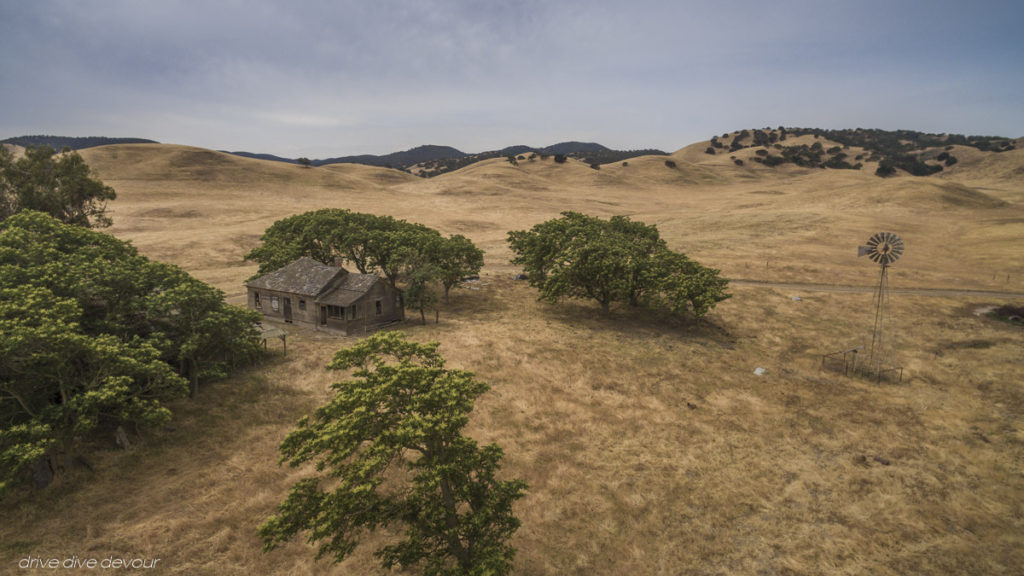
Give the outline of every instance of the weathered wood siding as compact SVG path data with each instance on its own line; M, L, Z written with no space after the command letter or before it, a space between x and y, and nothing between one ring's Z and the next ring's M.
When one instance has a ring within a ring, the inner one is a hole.
M318 307L312 297L297 295L291 293L248 287L248 308L261 312L267 318L283 322L285 321L285 299L290 300L292 322L316 326ZM276 296L278 302L277 311L273 308L273 300ZM256 305L256 294L259 294L259 306Z
M333 318L328 314L327 303L320 302L311 297L285 292L248 287L248 308L262 312L264 317L276 321L285 322L285 299L290 299L292 323L341 331L348 335L359 335L373 330L381 325L404 319L404 311L399 299L399 292L383 281L378 281L360 298L343 308L344 318ZM274 298L277 298L277 310L274 309ZM330 301L329 297L324 299Z
M344 308L345 319L332 318L327 315L325 303L317 304L320 309L319 326L343 332L348 335L358 335L372 331L381 325L404 319L404 310L399 301L399 292L380 280L363 296L348 306ZM350 314L355 316L350 319ZM378 313L378 301L380 306ZM351 309L356 311L352 314Z

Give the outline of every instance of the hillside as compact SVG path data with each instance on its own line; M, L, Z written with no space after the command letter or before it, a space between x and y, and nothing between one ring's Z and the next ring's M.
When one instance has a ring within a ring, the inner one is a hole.
M390 215L470 237L487 255L480 282L455 290L438 323L401 325L414 341L437 341L450 366L471 370L492 387L471 415L469 433L481 443L498 442L507 454L502 474L527 480L531 488L515 509L523 525L514 538L516 574L925 574L1012 574L1024 563L1024 476L1024 397L1019 382L1022 328L978 314L985 307L1024 302L1024 189L1024 149L988 150L948 143L959 162L929 176L874 176L880 161L864 158L861 170L754 162L761 145L732 148L732 139L719 138L726 151L706 154L710 139L662 156L646 155L593 167L579 159L494 157L427 179L394 170L351 163L308 168L180 146L121 145L83 150L81 155L119 196L111 205L112 232L152 258L177 264L244 303L242 283L256 268L242 259L273 221L326 206ZM166 574L384 574L367 546L339 567L313 561L314 550L301 540L265 555L254 530L305 471L278 466L277 446L296 421L328 398L328 385L342 377L322 370L336 350L355 340L287 325L289 347L243 375L208 387L196 399L175 405L172 428L142 431L129 452L97 445L93 473L81 469L42 493L26 491L3 503L2 557L128 554L160 559ZM514 281L506 234L557 216L566 209L603 217L622 215L656 225L670 246L736 280L727 299L699 326L621 307L604 317L597 306L582 302L540 303L525 282ZM862 344L870 335L877 266L857 255L857 246L879 231L894 231L906 242L906 253L889 270L895 355L905 374L900 384L851 378L822 369L822 355ZM784 145L838 147L853 158L871 151L821 134L790 134ZM933 145L913 152L933 164Z
M157 141L139 138L84 137L71 137L44 135L32 135L7 138L0 143L16 145L21 147L40 146L48 146L59 151L66 147L76 151L87 148L118 144L140 144L144 143L155 144Z
M609 149L601 144L570 141L539 148L523 145L514 145L497 150L474 153L466 153L448 146L425 145L400 152L383 155L359 155L311 160L310 165L317 166L350 163L398 169L424 177L432 177L459 169L474 163L494 158L508 158L513 159L517 156L535 155L561 155L581 159L590 165L618 161L643 155L665 155L663 151L653 149L621 151ZM244 152L227 152L244 157L290 163L296 163L296 160L268 154Z

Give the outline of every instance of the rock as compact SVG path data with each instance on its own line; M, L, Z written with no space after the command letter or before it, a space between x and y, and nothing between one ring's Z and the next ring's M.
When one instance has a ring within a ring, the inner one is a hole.
M756 375L760 376L764 375L766 371L764 367L758 367L752 372Z
M115 433L115 440L118 447L124 450L130 449L131 445L126 432L122 426L118 426Z

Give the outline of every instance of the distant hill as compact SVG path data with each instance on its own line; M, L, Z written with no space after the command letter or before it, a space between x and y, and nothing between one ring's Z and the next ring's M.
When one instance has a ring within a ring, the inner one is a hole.
M561 154L565 155L576 154L581 154L610 151L607 147L596 143L589 143L574 141L570 141L552 145L542 149L540 151L550 154Z
M258 153L253 153L242 151L233 151L219 150L219 152L223 152L229 154L242 157L249 158L296 164L298 160L278 156L270 154Z
M312 165L317 166L342 163L356 163L384 167L403 169L424 162L443 159L464 157L468 155L452 147L433 145L423 145L409 150L383 155L363 155L313 160Z
M652 149L621 151L610 149L600 144L571 141L540 148L522 145L506 147L500 150L467 155L457 158L445 158L420 163L413 167L404 168L423 177L431 177L456 170L474 163L493 158L507 157L511 160L521 160L530 155L548 156L557 155L576 158L588 164L594 165L615 162L642 155L668 155L660 150Z
M45 135L30 135L10 138L0 141L0 143L11 144L25 147L36 146L48 146L59 151L66 147L75 150L114 144L157 144L157 141L139 138L117 138L92 136L88 137L72 137Z
M734 156L739 150L752 149L756 152L749 160L771 167L789 163L804 167L860 170L867 162L877 163L876 176L891 176L900 170L915 176L925 176L939 172L956 164L958 160L954 153L956 146L975 148L984 152L1003 152L1015 149L1014 140L999 136L967 136L956 134L933 134L907 130L854 129L830 130L811 128L789 128L781 126L777 129L768 128L751 130L743 130L712 137L705 153L712 155L728 153L742 166L742 160ZM804 136L813 137L814 143L789 144L789 140ZM824 141L833 143L826 148Z
M383 155L359 155L312 160L309 164L316 166L333 164L352 163L391 168L416 173L423 177L430 177L452 171L483 160L504 157L515 157L528 154L551 155L558 154L579 159L589 164L603 164L643 155L668 155L661 150L651 149L620 151L610 149L600 144L570 141L539 148L525 145L515 145L496 150L477 153L466 153L450 146L424 145L400 152ZM236 152L225 152L239 156L290 163L298 163L295 159L284 158L275 155L240 151Z

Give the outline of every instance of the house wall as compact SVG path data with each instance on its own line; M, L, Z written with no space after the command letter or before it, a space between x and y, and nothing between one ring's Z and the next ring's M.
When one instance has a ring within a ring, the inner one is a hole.
M300 324L337 330L349 335L356 335L371 331L380 325L404 319L404 310L396 301L399 292L382 281L376 283L366 294L345 309L345 320L327 317L325 323L321 322L321 309L326 317L326 306L307 296L301 296L291 293L247 287L247 308L259 311L268 319L284 322L284 301L286 297L291 300L292 322ZM362 310L355 319L348 320L350 307L357 307ZM278 306L276 312L273 308L273 297L278 298ZM381 305L380 314L377 313L377 300ZM301 309L300 301L305 301L305 310ZM256 305L256 294L259 294L259 306Z
M298 295L290 293L247 287L248 308L261 312L265 317L284 322L285 298L291 299L292 322L316 326L318 307L312 297ZM273 297L278 298L278 306L276 312L273 308ZM256 294L259 294L259 300L260 306L256 306ZM303 300L305 304L305 310L301 310Z
M380 325L404 319L404 312L403 307L395 303L398 292L383 282L377 282L366 294L345 308L345 320L327 317L325 323L319 323L318 326L341 331L348 335L358 335L371 331ZM357 308L356 318L349 320L349 308ZM379 300L381 305L380 314L377 313L377 304ZM321 308L325 308L327 304L317 304Z

